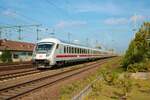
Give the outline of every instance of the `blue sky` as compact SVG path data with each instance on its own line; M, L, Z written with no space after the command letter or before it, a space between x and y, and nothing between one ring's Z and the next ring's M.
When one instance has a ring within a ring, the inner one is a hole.
M132 31L135 27L137 30L144 21L150 21L150 0L0 0L0 26L17 25L22 25L43 24L40 28L40 37L43 38L49 37L51 32L55 29L55 37L57 37L67 41L67 33L71 33L70 37L72 41L78 41L85 44L88 37L89 44L93 46L95 45L97 40L99 44L106 48L114 48L118 52L124 52L128 46L129 42L133 39L135 32ZM23 28L22 33L23 41L27 41L34 42L36 41L36 30L34 26L29 28ZM18 33L16 29L2 29L3 35L2 33L3 38L7 38L17 40Z

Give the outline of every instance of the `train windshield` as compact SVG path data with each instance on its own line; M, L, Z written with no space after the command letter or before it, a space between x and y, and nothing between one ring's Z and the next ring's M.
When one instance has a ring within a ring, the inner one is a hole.
M37 44L36 49L37 52L46 52L51 51L51 50L53 46L53 44Z

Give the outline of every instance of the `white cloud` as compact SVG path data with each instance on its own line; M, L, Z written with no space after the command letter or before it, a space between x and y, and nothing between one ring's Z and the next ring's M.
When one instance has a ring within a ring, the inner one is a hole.
M100 4L96 3L93 3L89 2L91 3L83 3L75 5L72 6L67 9L70 10L72 12L73 11L77 13L91 12L106 13L113 14L117 14L121 12L121 8L119 6L114 4L115 3L103 3L105 4L98 3Z
M55 26L55 28L62 28L75 27L85 26L87 23L83 21L62 21L58 22Z
M136 21L136 22L143 21L147 18L149 18L147 16L139 15L134 15L128 18L123 17L119 18L109 18L105 20L104 21L105 24L112 25L117 25L128 24L128 23Z
M135 16L131 16L130 21L134 21L132 22L137 21L141 21L145 19L146 17L147 16L139 15L133 15Z
M110 19L106 19L104 22L105 24L112 25L124 24L128 23L128 20L125 18L108 18Z
M16 12L10 9L5 9L7 10L2 11L1 14L9 17L16 17L19 16L15 13Z

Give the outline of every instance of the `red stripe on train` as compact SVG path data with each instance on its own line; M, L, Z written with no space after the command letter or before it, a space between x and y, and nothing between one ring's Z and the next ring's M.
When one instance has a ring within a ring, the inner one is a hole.
M77 55L56 55L57 58L68 57L77 57Z
M63 58L72 57L88 57L97 56L101 56L99 55L66 55L62 54L60 55L56 55L57 58L62 58L65 57Z

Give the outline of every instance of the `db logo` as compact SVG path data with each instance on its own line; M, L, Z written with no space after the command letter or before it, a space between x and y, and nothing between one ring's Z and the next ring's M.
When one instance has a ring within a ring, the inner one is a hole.
M39 55L40 58L42 58L42 55Z

